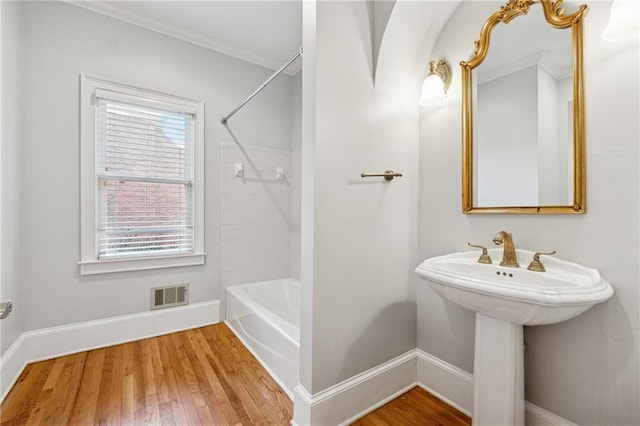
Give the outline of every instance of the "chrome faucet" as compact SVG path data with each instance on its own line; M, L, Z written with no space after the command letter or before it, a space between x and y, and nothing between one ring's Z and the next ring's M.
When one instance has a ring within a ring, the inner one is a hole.
M493 241L496 245L500 245L504 243L504 248L502 261L500 263L501 266L510 267L519 267L517 260L514 243L511 234L505 231L501 231L494 237Z

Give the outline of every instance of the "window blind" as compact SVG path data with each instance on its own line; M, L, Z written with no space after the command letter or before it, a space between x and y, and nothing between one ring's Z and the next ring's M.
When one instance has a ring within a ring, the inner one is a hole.
M96 98L96 166L98 182L97 243L98 259L104 259L128 256L150 256L192 253L194 244L193 223L193 187L194 113L179 112L173 105L165 108L113 99L100 93Z

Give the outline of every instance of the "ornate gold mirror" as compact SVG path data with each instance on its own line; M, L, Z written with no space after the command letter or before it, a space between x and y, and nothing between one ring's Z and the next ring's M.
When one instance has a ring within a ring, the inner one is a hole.
M476 43L476 51L469 61L461 61L463 93L463 213L585 213L585 156L583 78L583 34L582 21L588 7L582 4L576 13L566 14L561 0L510 0L486 20Z

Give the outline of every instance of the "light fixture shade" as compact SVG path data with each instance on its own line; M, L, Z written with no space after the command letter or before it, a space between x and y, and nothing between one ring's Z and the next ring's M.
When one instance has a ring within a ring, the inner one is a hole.
M638 37L639 27L639 12L638 0L613 0L611 5L609 22L602 35L605 40L615 41Z
M418 104L424 106L434 105L442 102L446 99L446 94L444 90L444 83L440 77L435 74L429 74L425 79L422 85L421 94Z
M436 62L432 61L429 65L429 72L422 85L420 98L418 104L422 106L436 105L442 103L446 98L446 94L451 82L451 75L449 67L443 59Z

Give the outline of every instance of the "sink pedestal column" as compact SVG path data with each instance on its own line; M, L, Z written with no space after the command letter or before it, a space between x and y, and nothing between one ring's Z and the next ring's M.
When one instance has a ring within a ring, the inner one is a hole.
M524 426L524 369L523 326L506 321L494 319L476 312L474 363L474 395L473 426Z

